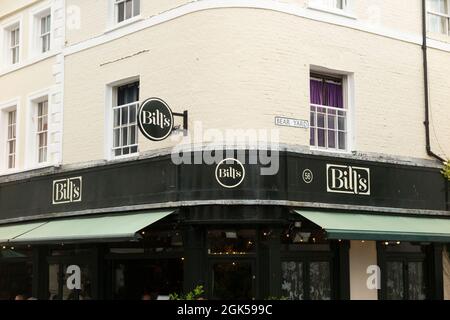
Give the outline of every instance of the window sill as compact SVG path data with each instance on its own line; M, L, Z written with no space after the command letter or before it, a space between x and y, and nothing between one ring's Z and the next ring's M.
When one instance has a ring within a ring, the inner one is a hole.
M112 157L107 161L111 162L120 162L132 160L138 159L140 157L140 153L138 152L136 153L131 154L127 155L124 155L120 156Z
M114 31L125 27L143 20L142 16L141 15L137 15L139 16L136 16L127 20L121 21L123 22L113 24L113 25L106 29L104 33L106 34Z
M321 6L313 5L308 5L308 9L317 11L343 17L355 20L357 19L357 17L351 13L345 10L335 9L330 8Z
M310 149L313 153L317 153L327 155L337 154L342 155L352 155L353 153L352 151L344 150L325 149L324 148L310 147Z

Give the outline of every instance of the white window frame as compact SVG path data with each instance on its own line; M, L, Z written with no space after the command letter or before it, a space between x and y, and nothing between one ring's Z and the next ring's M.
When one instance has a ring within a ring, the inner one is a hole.
M326 0L308 0L307 4L307 8L315 10L326 13L330 13L336 15L354 19L356 19L355 15L354 14L354 7L353 0L342 0L343 2L343 9L326 5L326 4L322 2Z
M450 36L450 0L446 0L447 4L447 12L446 14L434 11L431 10L428 5L428 0L427 3L427 32L430 32L442 35ZM429 21L429 17L430 15L437 16L445 19L446 23L445 33L443 33L435 31L430 31Z
M20 116L21 112L20 101L19 97L0 104L0 147L0 174L11 174L19 171L20 149L21 145L20 143L21 121ZM16 135L15 142L16 140L15 153L15 168L8 168L8 153L7 149L8 133L7 134L8 126L8 113L15 110L16 114L16 123L15 127Z
M28 96L28 104L26 118L27 125L26 158L25 165L26 169L32 169L50 166L51 162L50 155L51 157L51 116L52 112L51 95L50 89L46 89ZM47 110L47 145L46 162L39 162L38 119L38 104L44 101L48 101Z
M134 76L128 78L113 82L106 85L106 90L105 119L106 123L105 126L105 157L108 161L139 157L140 153L139 148L140 135L140 131L136 122L137 129L136 140L137 152L128 154L126 155L116 156L114 150L114 109L118 108L117 103L117 89L121 86L132 83L136 82L140 82L140 76ZM136 102L137 106L137 110L136 117L140 104L140 100ZM129 105L124 105L123 107Z
M23 16L18 16L20 17L15 17L5 22L1 26L1 43L3 48L2 53L3 58L2 64L5 66L10 66L14 67L20 65L24 61L23 48L24 41L23 36ZM19 53L18 61L14 64L12 60L11 41L11 31L17 28L19 28L19 40L18 49Z
M337 71L315 66L312 66L308 78L308 89L311 78L310 73L342 79L343 95L343 103L346 114L346 149L342 150L337 148L333 148L313 146L310 143L311 136L309 130L308 139L308 145L310 146L310 150L320 152L344 154L349 154L354 151L356 143L356 138L354 134L355 130L354 107L355 103L354 86L354 76L352 73ZM310 94L308 94L309 99L308 102L308 119L310 119L312 106ZM326 107L330 109L337 109L330 107ZM327 131L324 132L327 136ZM317 126L317 119L315 125ZM327 124L325 121L325 128ZM317 135L316 140L317 142Z
M142 20L142 8L144 4L144 0L140 0L140 9L139 14L136 15L124 20L120 22L118 20L118 12L117 7L116 0L108 0L109 2L109 21L108 26L106 32L112 31L118 28L124 27L128 25L136 22Z
M30 11L29 32L29 45L31 56L36 57L43 55L51 54L53 50L54 46L54 14L53 9L50 2L48 1L34 8ZM49 49L45 52L43 52L42 47L43 46L42 41L41 19L50 15L50 29L48 33L50 44Z

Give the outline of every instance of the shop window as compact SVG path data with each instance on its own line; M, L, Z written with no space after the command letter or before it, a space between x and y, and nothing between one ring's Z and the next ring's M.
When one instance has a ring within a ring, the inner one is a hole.
M129 156L138 153L138 137L137 114L139 106L139 82L134 82L129 84L124 85L114 88L113 117L112 121L113 121L112 133L113 137L112 150L113 157Z
M382 288L382 298L388 300L423 300L427 299L428 282L427 267L427 253L426 255L427 246L413 245L408 243L392 242L387 242L380 245L382 268L382 279L384 280Z
M183 260L180 258L174 258L172 259L148 259L118 260L114 261L112 273L113 279L113 298L117 300L139 300L145 295L149 296L153 299L168 299L170 294L183 292Z
M23 299L27 299L31 297L32 293L32 275L31 250L18 250L15 248L0 248L0 300L13 300L19 296Z
M69 268L72 264L59 263L49 264L49 280L48 284L49 294L49 300L92 300L92 286L90 268L85 264L73 264L80 268L80 289L76 289L68 288L67 283L68 278L72 275L70 272Z
M346 151L348 148L348 111L344 97L344 79L335 77L323 76L325 75L312 74L310 80L310 144L312 148L335 151Z
M209 230L207 235L208 241L208 254L213 255L223 256L230 255L243 255L255 252L256 248L257 231L253 229L238 229L230 229L226 230Z

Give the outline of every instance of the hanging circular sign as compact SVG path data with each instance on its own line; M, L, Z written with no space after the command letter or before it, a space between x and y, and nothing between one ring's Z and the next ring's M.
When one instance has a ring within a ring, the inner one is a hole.
M173 113L167 103L158 98L151 98L144 101L139 109L138 120L138 125L143 135L153 141L161 141L167 138L173 131L174 122Z
M217 166L215 173L216 179L218 183L222 186L226 188L234 188L240 185L243 181L245 177L245 168L239 160L230 158L222 160Z

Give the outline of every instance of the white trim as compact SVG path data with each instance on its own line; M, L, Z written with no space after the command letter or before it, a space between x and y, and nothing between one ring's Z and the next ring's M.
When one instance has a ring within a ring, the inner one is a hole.
M307 4L307 8L310 9L319 11L344 17L352 19L357 19L353 12L353 0L344 0L342 1L346 1L345 7L344 9L332 8L322 5L318 3L313 3L316 1L310 0L309 0Z
M22 120L20 115L21 113L21 101L20 97L16 97L16 98L0 103L0 175L7 175L16 173L20 171L19 161L20 159L20 153L22 145L22 141L20 133L21 131L21 124ZM4 126L6 119L3 118L5 112L13 111L11 110L16 110L16 152L15 167L11 169L7 169L6 156L6 139L5 130L6 126Z
M17 64L0 67L0 76L3 76L10 73L20 70L20 69L28 67L37 63L53 57L60 53L62 52L60 52L50 51L37 57L32 58L25 61L21 61Z
M412 34L385 28L375 27L363 21L352 19L338 15L330 14L302 7L297 4L284 3L270 0L200 0L188 3L154 16L136 22L110 32L108 32L65 48L62 53L66 56L97 46L101 45L153 26L173 20L186 15L205 10L224 8L248 8L274 11L318 21L345 27L401 41L418 45L422 45L422 34Z
M29 170L51 166L50 154L51 136L51 122L52 104L51 97L53 88L47 88L28 95L27 98L26 121L26 150L24 166L25 170ZM37 103L38 103L44 100L48 100L48 111L47 120L48 124L47 137L47 161L43 163L38 163L37 156L36 124L34 121Z
M21 64L21 62L25 60L24 51L24 46L23 27L23 23L24 15L20 14L9 19L3 22L0 26L0 48L2 48L0 55L1 56L0 71L2 68L15 67ZM10 34L8 35L10 31L15 25L19 25L19 61L13 64L10 59L10 52L9 54L10 46Z
M42 3L30 10L29 15L29 57L34 58L45 55L49 52L51 52L54 47L54 9L51 1L46 1ZM44 53L41 51L40 40L41 18L49 14L51 15L50 42L50 49Z
M107 84L105 90L105 124L104 129L105 144L104 149L105 159L108 161L135 158L139 157L139 143L137 153L126 155L118 156L114 156L112 152L113 144L113 108L115 101L116 88L120 86L135 82L140 82L140 75L136 75L112 82ZM140 133L138 129L137 141L139 141L139 135Z

